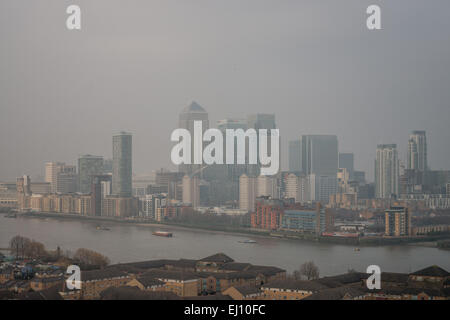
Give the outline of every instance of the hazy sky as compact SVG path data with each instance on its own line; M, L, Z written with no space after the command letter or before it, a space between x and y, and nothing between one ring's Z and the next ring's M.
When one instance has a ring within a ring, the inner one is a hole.
M209 112L211 122L228 117L242 117L255 112L275 113L282 140L282 165L287 168L287 141L303 134L338 134L340 152L355 152L357 169L364 169L372 178L376 144L381 143L398 143L401 159L405 159L408 134L413 130L427 130L430 162L432 169L450 169L450 0L398 0L394 1L336 0L95 0L1 0L0 8L0 180L12 180L23 174L43 174L45 161L64 161L75 164L78 155L87 153L112 157L112 133L124 130L133 132L133 172L141 174L170 164L170 134L176 126L179 112L194 99ZM79 4L82 11L82 31L66 30L66 7L71 4ZM366 7L378 3L382 9L382 31L369 31L366 27Z

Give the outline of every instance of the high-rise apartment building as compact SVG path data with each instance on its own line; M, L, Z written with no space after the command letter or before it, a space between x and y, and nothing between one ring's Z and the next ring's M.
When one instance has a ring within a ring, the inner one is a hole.
M239 179L239 209L246 210L250 212L254 211L255 207L256 189L256 178L243 174Z
M407 208L403 207L392 207L385 211L385 235L390 236L406 236L411 235L411 214L409 213Z
M271 197L272 198L279 198L279 193L278 188L277 181L274 177L261 175L256 178L256 197L267 196Z
M81 155L78 160L78 189L80 193L87 194L91 193L91 188L92 180L94 176L99 175L103 173L103 156L87 155Z
M132 137L131 133L121 132L113 136L113 163L112 186L112 194L116 196L125 197L132 197Z
M428 169L427 158L427 150L426 131L416 131L411 132L408 143L407 162L407 169L412 169L420 171L425 171Z
M182 195L183 203L190 203L194 209L200 205L200 189L199 180L198 176L193 175L195 176L190 177L187 175L185 175L182 180Z
M376 198L390 198L398 196L399 186L399 165L397 148L396 144L381 144L377 146L375 165L375 194Z
M294 173L290 173L285 179L285 198L292 199L297 203L301 203L306 202L308 198L309 200L308 191L309 193L308 179L302 175L298 176Z

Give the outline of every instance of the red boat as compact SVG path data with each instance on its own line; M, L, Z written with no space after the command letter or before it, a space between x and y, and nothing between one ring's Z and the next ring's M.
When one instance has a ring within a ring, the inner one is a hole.
M156 231L152 233L153 235L157 236L168 237L172 237L172 233L168 232L160 231Z

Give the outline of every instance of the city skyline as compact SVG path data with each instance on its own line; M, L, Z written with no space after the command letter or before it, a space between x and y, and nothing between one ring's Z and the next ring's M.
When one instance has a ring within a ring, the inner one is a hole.
M368 1L338 4L332 1L288 3L275 9L270 1L196 4L155 3L132 6L109 0L107 14L103 9L106 2L84 3L82 8L88 13L85 28L78 33L69 33L50 16L65 18L65 4L27 4L17 1L2 1L0 19L4 24L0 30L0 39L8 44L8 50L1 52L2 82L0 134L7 138L12 131L15 137L1 140L0 180L11 180L25 172L43 174L42 163L56 159L68 163L82 154L110 155L109 136L118 130L131 131L135 136L135 173L145 173L167 165L170 155L169 138L180 110L192 100L198 101L209 113L211 123L229 117L243 118L250 113L275 113L282 140L282 154L286 154L288 142L301 134L336 134L340 142L340 152L354 152L356 170L365 170L373 180L373 162L377 143L397 143L400 157L405 160L408 136L414 130L426 130L428 137L429 167L437 169L448 169L450 131L448 127L450 94L446 88L450 80L449 44L436 31L450 29L446 13L450 10L450 3L441 1L430 6L419 1L384 2L384 29L372 34L363 27ZM115 19L119 22L112 29L103 22ZM29 24L40 15L39 27ZM282 168L287 168L287 157L283 157ZM186 13L198 18L186 20ZM406 4L409 10L407 15L402 11ZM152 21L151 27L144 21Z

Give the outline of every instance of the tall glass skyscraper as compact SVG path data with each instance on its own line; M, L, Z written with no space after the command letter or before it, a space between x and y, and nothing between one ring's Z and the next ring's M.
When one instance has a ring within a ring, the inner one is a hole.
M321 175L327 175L336 176L338 168L338 143L337 136L333 135L302 135L299 140L291 141L290 146L290 168L292 167L306 175L312 174Z
M91 191L92 177L96 175L102 174L103 170L103 156L87 155L81 155L78 160L78 188L81 193L85 194L89 194Z
M113 136L113 165L112 188L112 194L123 197L132 197L132 137L131 133L121 132Z
M260 113L256 114L251 114L247 116L247 128L252 128L256 130L257 134L258 141L257 150L259 156L259 141L260 137L259 132L260 129L267 129L269 135L271 129L277 129L275 119L275 114L265 114ZM247 171L249 176L258 176L260 173L261 164L249 164ZM269 137L267 148L268 154L271 154L271 141ZM280 158L278 163L281 163Z
M208 114L203 107L194 101L188 106L183 109L179 116L179 128L187 129L190 133L193 140L194 134L194 121L202 121L202 128L203 134L209 127L209 123ZM197 172L201 177L201 171L202 165L198 164L194 164L194 150L193 148L194 144L192 141L191 146L191 164L181 164L178 171L190 175Z

